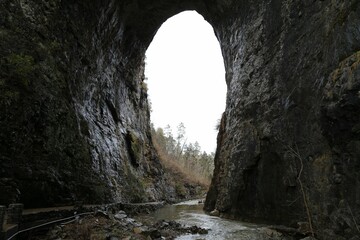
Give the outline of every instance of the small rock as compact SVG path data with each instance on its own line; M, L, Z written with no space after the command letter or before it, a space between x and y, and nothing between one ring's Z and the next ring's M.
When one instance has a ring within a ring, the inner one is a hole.
M169 226L169 223L164 221L165 222L162 222L161 228L165 228Z
M143 231L144 230L139 227L135 227L133 230L133 231L135 234L139 234L143 232Z
M264 229L265 234L268 236L274 238L272 237L276 237L280 238L282 235L282 234L275 230L266 228L267 229Z
M206 229L200 228L198 232L200 234L208 234L208 230Z
M210 216L219 216L220 214L219 210L216 209L210 212Z
M114 215L114 218L118 220L121 220L127 217L127 215L122 211L124 213L120 213L120 212Z
M129 225L134 225L136 223L135 219L129 218L124 218L124 219L127 225L128 223L128 225L131 224Z
M190 233L193 234L208 234L208 230L206 229L195 226L193 226L189 228Z
M122 222L124 221L118 223L123 227L125 227L129 224L126 222Z
M125 214L126 216L126 212L122 210L121 210L117 212L119 213L117 214Z
M168 227L173 223L169 222L165 221L166 220L162 220L157 222L153 225L154 228L159 229L163 229Z
M148 228L144 226L142 227L137 227L133 228L133 232L136 234L140 234L144 232L148 231Z
M181 224L177 222L172 220L173 221L170 221L168 222L170 226L176 228L180 228L181 226Z
M143 224L139 222L135 222L134 225L135 227L139 227L143 226Z

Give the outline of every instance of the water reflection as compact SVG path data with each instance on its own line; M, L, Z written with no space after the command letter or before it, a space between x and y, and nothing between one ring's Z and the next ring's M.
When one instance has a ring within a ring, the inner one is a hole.
M170 205L156 211L153 216L157 220L174 220L184 225L189 226L196 225L203 228L210 229L209 233L206 235L186 235L175 238L179 240L206 239L253 239L251 240L260 239L274 239L266 236L262 230L262 226L224 219L217 217L206 215L203 211L203 204L198 204L198 200L194 200L172 205Z

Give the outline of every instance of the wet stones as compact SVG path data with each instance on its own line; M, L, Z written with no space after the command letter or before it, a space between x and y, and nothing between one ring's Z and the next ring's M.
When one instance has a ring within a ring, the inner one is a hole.
M56 226L47 233L46 236L41 235L37 236L37 239L55 239L60 238L64 239L73 238L98 239L150 239L148 240L157 239L173 239L177 236L185 234L207 234L208 230L196 226L186 227L174 221L169 221L147 222L146 224L138 220L128 217L126 212L120 211L114 215L108 213L105 215L96 214L93 216L89 216L79 219L73 223Z
M199 234L203 235L208 234L209 229L205 229L197 226L191 226L189 227L183 226L179 223L175 221L169 221L161 220L163 221L159 221L153 225L152 224L152 228L157 230L158 231L166 238L171 236L175 236L179 234Z
M121 220L127 217L127 214L123 211L119 211L118 213L114 215L114 218L117 220Z
M216 209L212 211L208 214L212 216L218 216L216 217L220 216L220 214L219 210Z

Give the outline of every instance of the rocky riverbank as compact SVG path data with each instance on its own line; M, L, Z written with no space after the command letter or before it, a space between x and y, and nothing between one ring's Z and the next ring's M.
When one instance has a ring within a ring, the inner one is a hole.
M315 238L309 237L294 229L278 226L268 226L235 222L231 221L229 226L222 229L219 235L219 228L224 225L228 224L229 220L218 218L219 217L202 218L203 222L195 222L189 219L186 214L192 213L190 209L183 211L182 217L176 220L166 218L165 220L154 217L157 213L151 212L158 208L148 207L153 205L145 204L142 209L135 207L125 210L114 211L114 207L106 210L99 210L89 215L78 217L73 220L56 225L46 229L37 229L29 233L23 239L40 240L56 240L60 239L65 240L89 240L133 240L178 239L241 239L264 240L315 240ZM183 202L184 205L181 204L169 205L161 209L161 211L178 206L189 206L187 202ZM171 216L175 211L168 211ZM201 212L199 215L209 216ZM208 228L210 223L213 228ZM186 223L183 222L185 217Z
M80 218L76 218L73 221L57 225L46 231L43 229L38 229L37 231L30 233L29 239L40 240L53 240L62 239L66 240L79 239L84 239L100 240L104 239L119 240L142 239L146 240L153 239L174 239L178 236L184 234L207 234L208 230L196 226L186 227L174 221L160 221L152 222L146 221L146 223L141 221L139 215L128 213L122 210L120 210L114 214L110 212L100 211L90 215Z

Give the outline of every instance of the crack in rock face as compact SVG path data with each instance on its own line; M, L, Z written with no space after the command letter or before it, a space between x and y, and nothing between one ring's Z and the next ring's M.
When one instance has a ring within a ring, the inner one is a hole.
M348 239L357 234L360 212L360 115L360 59L360 5L358 1L303 1L287 0L271 1L195 0L117 1L113 0L67 1L50 0L41 2L2 0L0 4L0 166L0 204L22 201L26 207L51 206L57 204L66 204L80 200L91 203L98 203L122 201L137 202L167 199L171 193L164 179L164 172L151 141L150 128L150 115L146 89L142 88L145 52L161 24L170 17L185 10L196 10L212 25L220 44L226 69L227 101L219 132L214 175L204 208L209 211L217 210L221 216L247 220L297 226L297 222L308 222L320 239L333 239L336 234Z

